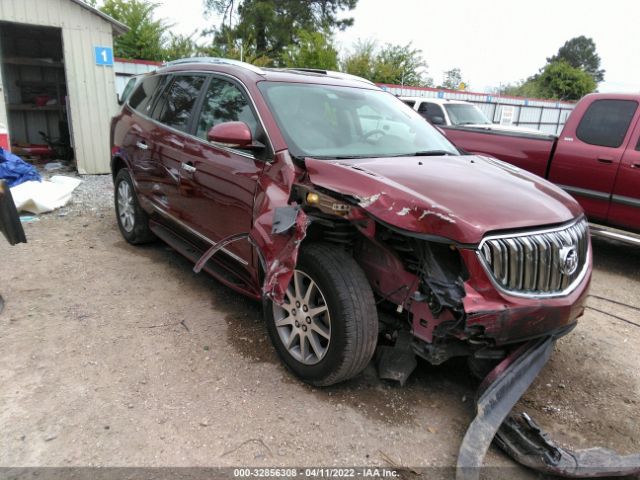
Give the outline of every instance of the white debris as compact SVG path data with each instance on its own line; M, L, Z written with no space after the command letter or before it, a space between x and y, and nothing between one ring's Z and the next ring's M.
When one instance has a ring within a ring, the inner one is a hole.
M410 208L406 207L397 213L398 216L404 216L408 215L408 214L411 210Z
M80 179L64 176L57 175L52 177L49 181L30 181L11 188L11 193L18 211L24 211L36 214L49 212L64 206L71 200L73 191L83 182Z

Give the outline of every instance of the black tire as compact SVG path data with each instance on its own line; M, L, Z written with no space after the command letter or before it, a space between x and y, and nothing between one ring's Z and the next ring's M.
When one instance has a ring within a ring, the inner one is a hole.
M140 206L130 174L127 168L123 168L116 174L115 183L114 198L116 217L121 234L129 243L135 245L153 242L156 238L149 228L149 219L147 214ZM130 192L131 200L133 225L126 224L122 217L119 199L119 193L122 184L126 184Z
M296 269L315 283L325 302L330 318L330 338L324 355L316 364L306 364L295 358L285 345L276 325L273 302L269 300L264 302L264 311L268 332L278 354L285 364L300 378L307 383L317 386L329 386L356 376L367 366L374 354L378 337L378 316L373 293L364 272L349 254L334 245L316 243L303 246L300 252Z

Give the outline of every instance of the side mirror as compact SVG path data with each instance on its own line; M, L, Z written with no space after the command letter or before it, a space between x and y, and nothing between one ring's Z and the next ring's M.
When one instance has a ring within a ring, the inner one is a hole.
M117 101L118 105L122 106L124 104L124 100L121 94L118 94L117 97Z
M430 119L431 123L435 125L444 125L445 123L445 119L441 116L432 116Z
M234 148L247 148L258 147L254 145L251 131L246 123L238 121L231 121L218 124L211 128L208 133L207 136L208 141L222 146Z

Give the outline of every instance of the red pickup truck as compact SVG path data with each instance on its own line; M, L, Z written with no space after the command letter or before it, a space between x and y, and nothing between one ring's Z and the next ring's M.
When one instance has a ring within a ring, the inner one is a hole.
M583 207L592 223L592 234L610 237L640 245L640 154L640 94L591 94L586 96L576 105L559 137L494 131L461 127L440 127L455 145L475 154L492 156L543 177L556 184L574 196Z

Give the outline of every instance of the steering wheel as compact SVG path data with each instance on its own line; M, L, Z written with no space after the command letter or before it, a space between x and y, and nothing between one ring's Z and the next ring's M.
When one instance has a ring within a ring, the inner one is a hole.
M362 136L365 141L370 141L370 138L376 135L380 135L383 136L387 135L387 132L383 130L379 129L375 129L366 133Z

